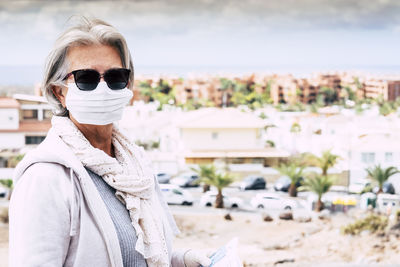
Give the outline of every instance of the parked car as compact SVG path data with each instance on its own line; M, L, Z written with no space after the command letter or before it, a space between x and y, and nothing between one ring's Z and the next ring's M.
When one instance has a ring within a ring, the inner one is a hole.
M286 176L282 176L274 183L274 187L275 191L279 191L288 192L289 188L290 188L291 182L290 178ZM296 187L302 186L301 185L304 179L302 177L298 183L296 183Z
M250 176L245 177L243 181L240 184L240 189L244 191L245 190L249 190L266 189L266 182L263 176L250 175Z
M186 191L178 186L176 185L164 184L160 184L160 188L165 200L168 204L185 205L192 205L193 203L193 197L191 193Z
M216 199L217 193L216 191L209 191L204 194L203 195L200 200L200 205L203 206L210 207L214 205ZM228 197L227 195L223 194L223 199L224 207L229 208L239 208L243 206L243 203L241 199L236 197Z
M363 191L366 187L371 185L370 181L366 179L360 179L350 184L348 190L349 193L358 194L362 193Z
M197 187L200 185L198 184L199 176L195 173L183 173L177 177L170 180L170 183L182 187Z
M8 196L9 192L10 193L8 189L2 186L0 186L0 198L4 198L4 197Z
M161 184L166 184L170 182L171 177L172 176L166 173L157 173L157 179L160 185Z
M251 205L253 208L264 209L286 210L291 210L297 207L297 203L294 201L290 199L284 198L279 195L275 193L260 193L251 199Z
M391 182L385 182L382 187L383 193L388 194L395 194L395 189ZM378 190L379 192L379 187L377 186L373 188L373 193L377 194Z

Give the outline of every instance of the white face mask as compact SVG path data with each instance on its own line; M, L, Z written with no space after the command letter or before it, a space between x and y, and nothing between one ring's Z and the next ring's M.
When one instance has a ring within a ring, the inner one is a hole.
M97 87L97 88L91 91L83 91L78 88L75 83L68 83L68 91L66 97L66 106L71 115L81 124L104 125L120 120L122 118L123 110L127 103L129 102L133 95L132 91L126 88L119 90L113 90L109 88L106 82L100 82Z

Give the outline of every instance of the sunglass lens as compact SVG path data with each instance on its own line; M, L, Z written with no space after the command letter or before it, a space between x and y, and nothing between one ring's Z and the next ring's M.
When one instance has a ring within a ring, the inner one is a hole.
M77 86L80 90L86 91L90 91L95 89L97 86L100 80L100 75L97 71L93 70L78 70L74 75L75 82Z
M124 89L127 85L129 80L129 76L130 70L126 69L109 69L104 75L104 79L107 83L108 87L113 90L119 90Z

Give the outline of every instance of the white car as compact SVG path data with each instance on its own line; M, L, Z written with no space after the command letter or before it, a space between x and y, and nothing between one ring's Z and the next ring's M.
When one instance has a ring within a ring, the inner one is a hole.
M186 172L188 173L184 173L170 180L170 184L173 184L182 187L197 187L200 185L196 182L198 182L199 178L198 174L190 172Z
M251 199L251 204L253 208L262 209L286 210L291 210L297 207L298 206L296 202L292 200L284 198L279 195L275 193L260 193Z
M364 188L370 185L370 181L366 179L362 179L355 181L356 182L350 184L348 190L349 193L358 194L363 193L361 192L365 189Z
M160 188L165 200L168 204L183 205L192 205L193 203L193 197L190 192L188 192L176 185L164 184L160 184Z
M214 205L216 199L217 193L216 191L208 191L201 197L200 201L200 205L203 206L210 207ZM223 203L225 208L238 208L242 207L243 203L241 199L236 197L228 197L227 195L223 194Z

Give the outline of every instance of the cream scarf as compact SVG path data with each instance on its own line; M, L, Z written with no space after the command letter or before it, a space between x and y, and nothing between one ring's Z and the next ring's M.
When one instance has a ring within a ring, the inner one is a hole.
M124 203L129 212L132 224L136 232L137 240L135 249L144 256L149 267L160 267L169 266L169 259L164 229L169 226L155 191L154 177L149 161L146 157L143 149L130 141L120 130L115 124L113 125L112 140L116 158L109 157L104 151L93 147L69 118L57 116L53 116L52 121L53 128L60 137L72 150L84 166L103 178L110 186L116 189L116 195L119 200Z

